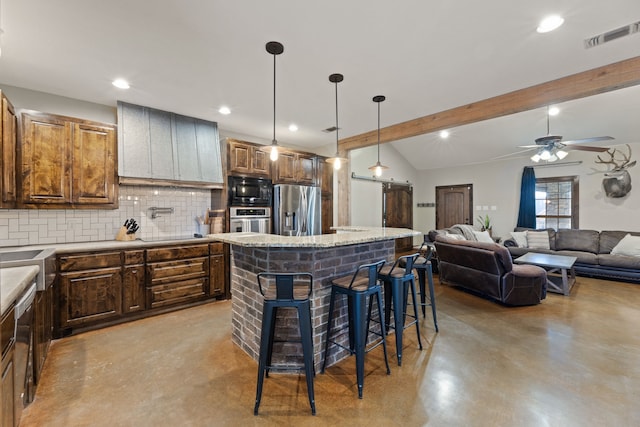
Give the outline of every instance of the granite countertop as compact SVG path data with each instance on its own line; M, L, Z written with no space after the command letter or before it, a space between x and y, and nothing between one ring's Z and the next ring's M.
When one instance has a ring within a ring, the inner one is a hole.
M298 247L327 248L395 239L423 235L419 231L403 228L365 227L333 227L339 233L311 236L284 236L269 234L263 234L250 232L210 234L206 237L214 240L246 247L294 248Z
M2 315L18 298L38 274L41 269L36 265L32 265L30 266L25 266L0 269L0 315Z
M32 245L19 247L8 247L0 248L0 252L9 252L27 250L50 249L54 249L56 254L76 252L80 251L133 249L142 248L154 247L171 244L193 244L213 242L215 240L205 237L200 238L188 237L183 238L169 238L166 240L148 240L116 241L117 240L68 243Z

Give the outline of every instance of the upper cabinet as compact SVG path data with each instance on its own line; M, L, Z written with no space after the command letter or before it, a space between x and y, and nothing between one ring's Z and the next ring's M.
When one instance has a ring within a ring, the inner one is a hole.
M165 181L173 185L202 186L219 186L223 181L223 174L217 125L216 123L141 106L126 103L118 101L118 132L119 160L118 167L121 181L126 182L127 178Z
M227 139L228 164L229 174L245 176L246 175L263 177L264 178L271 178L271 163L268 152L260 149L265 146L232 139Z
M9 101L4 94L0 91L1 115L0 128L0 208L13 208L16 204L16 169L17 131L17 119L13 105Z
M292 152L286 151L280 153L275 165L274 183L289 183L315 185L318 180L317 175L317 156L307 153Z
M19 175L21 183L21 206L35 208L118 208L118 193L116 163L116 129L114 125L43 113L29 111L22 113L22 131L18 154Z

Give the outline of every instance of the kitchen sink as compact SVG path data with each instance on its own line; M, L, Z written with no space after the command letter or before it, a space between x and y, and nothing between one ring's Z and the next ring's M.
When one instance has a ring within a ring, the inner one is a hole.
M35 258L43 252L43 250L26 250L28 251L4 252L0 252L0 262L9 261L31 260Z
M35 265L39 266L40 270L36 280L38 292L44 290L54 281L56 272L55 263L55 250L51 248L45 249L22 250L10 251L0 251L0 268L7 268L31 265Z

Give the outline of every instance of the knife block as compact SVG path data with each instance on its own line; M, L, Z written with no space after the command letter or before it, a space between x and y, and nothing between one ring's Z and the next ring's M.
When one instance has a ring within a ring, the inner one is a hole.
M116 235L115 240L120 241L130 241L135 240L135 233L133 234L127 234L127 228L123 226L122 225Z

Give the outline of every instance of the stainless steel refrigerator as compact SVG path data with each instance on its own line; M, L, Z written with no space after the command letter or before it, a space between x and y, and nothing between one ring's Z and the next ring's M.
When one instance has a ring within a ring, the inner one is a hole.
M317 235L321 234L321 193L319 187L287 184L276 184L274 188L273 198L274 202L273 212L274 218L274 233L279 235L294 236Z

